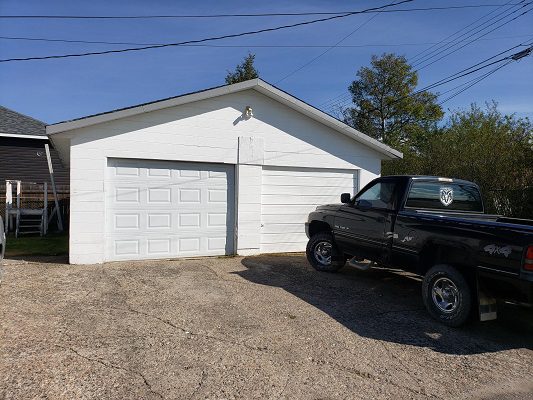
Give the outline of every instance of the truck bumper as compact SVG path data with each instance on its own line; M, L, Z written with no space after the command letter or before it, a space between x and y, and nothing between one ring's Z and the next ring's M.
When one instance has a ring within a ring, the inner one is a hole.
M310 238L309 228L309 224L307 221L305 224L305 231L307 238L311 239Z

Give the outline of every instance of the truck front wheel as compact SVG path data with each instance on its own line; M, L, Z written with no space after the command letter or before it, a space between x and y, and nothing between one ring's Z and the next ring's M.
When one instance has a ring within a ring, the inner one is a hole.
M422 290L423 301L426 308L433 318L448 326L455 327L463 325L468 319L471 311L472 301L472 297L471 290L464 276L456 269L450 265L440 264L432 267L426 274L423 279Z
M310 264L318 271L331 272L335 272L344 266L345 262L344 258L339 256L333 237L329 232L319 232L311 237L307 245L306 252L307 258Z

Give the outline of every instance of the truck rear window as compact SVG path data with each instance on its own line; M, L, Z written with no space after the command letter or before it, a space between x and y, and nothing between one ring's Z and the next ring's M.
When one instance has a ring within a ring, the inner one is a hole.
M415 181L412 185L407 199L405 207L420 209L436 209L458 211L483 212L483 206L480 193L476 187L471 185L451 182L433 182Z

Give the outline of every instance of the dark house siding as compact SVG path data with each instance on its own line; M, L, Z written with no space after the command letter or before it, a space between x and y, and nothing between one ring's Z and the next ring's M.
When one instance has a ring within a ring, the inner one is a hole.
M50 179L44 144L48 143L50 147L56 185L61 186L69 185L69 170L63 167L57 153L46 140L14 138L8 137L0 137L0 183L3 187L6 179L22 180L22 181L39 183L48 182L50 185Z

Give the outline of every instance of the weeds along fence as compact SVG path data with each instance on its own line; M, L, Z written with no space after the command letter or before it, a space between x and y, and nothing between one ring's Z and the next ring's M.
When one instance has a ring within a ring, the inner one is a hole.
M41 182L36 184L23 181L21 185L20 207L25 208L36 209L44 207L44 194ZM69 185L57 185L56 190L58 198L59 210L63 219L63 225L66 230L69 225L70 203L70 194ZM0 215L5 220L6 190L6 186L5 181L0 183ZM54 197L51 185L48 183L48 215L50 216L53 211L55 206ZM57 229L57 217L53 216L49 229L52 232ZM12 192L13 205L16 206L16 185L13 185L13 194Z

